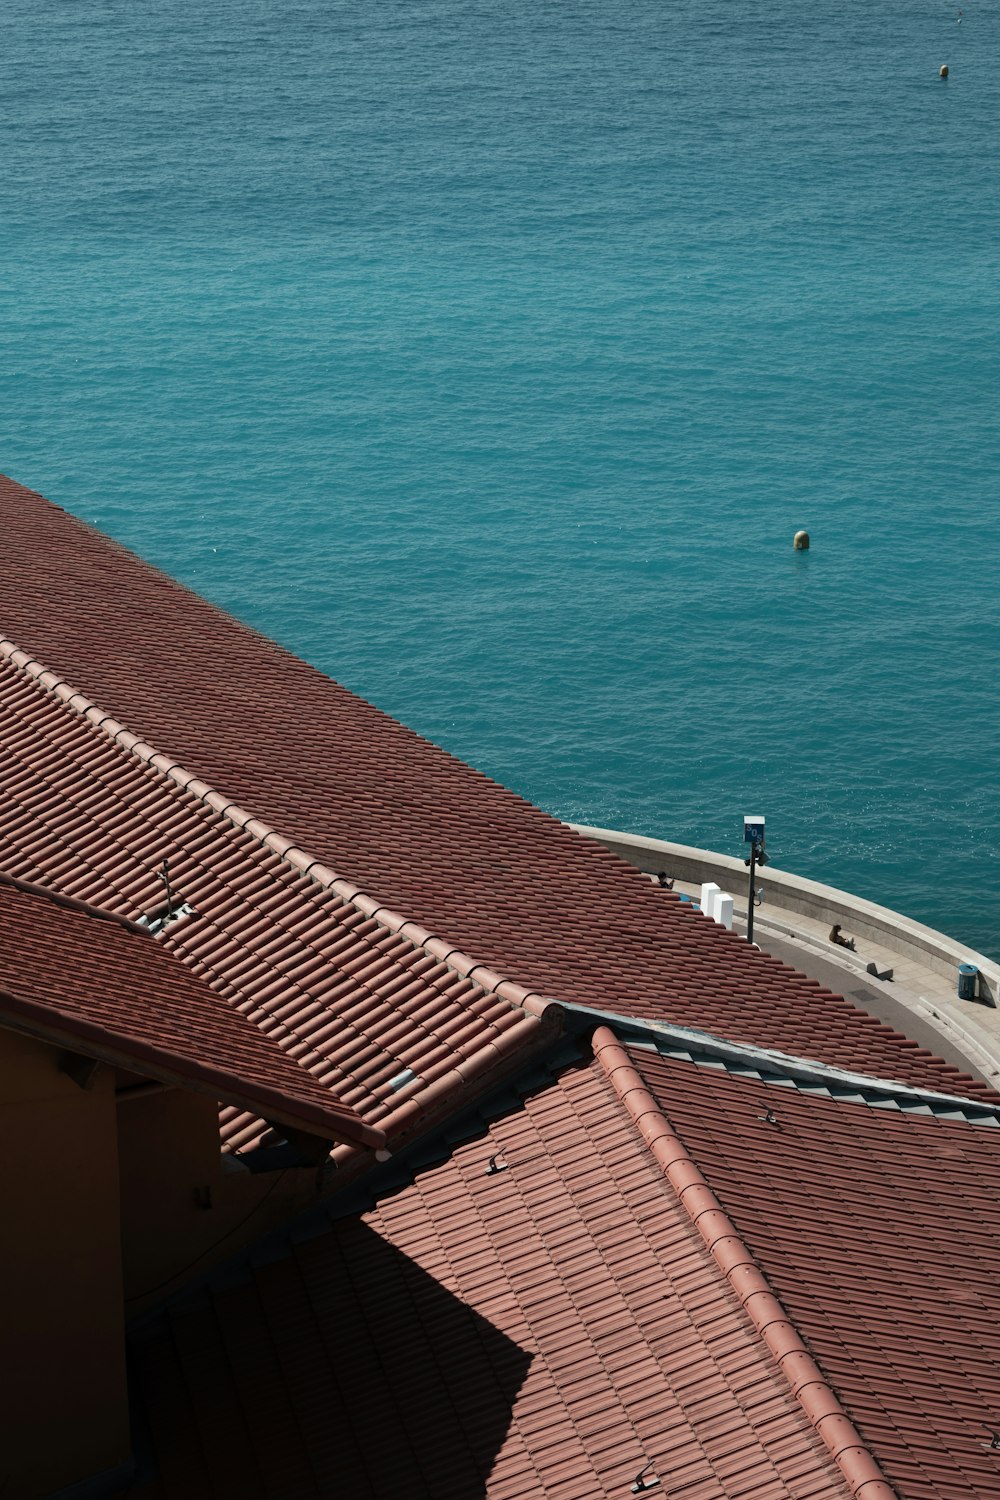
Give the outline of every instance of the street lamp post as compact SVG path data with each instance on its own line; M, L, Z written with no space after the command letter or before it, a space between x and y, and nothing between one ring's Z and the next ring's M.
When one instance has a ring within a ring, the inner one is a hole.
M755 905L755 879L757 867L766 864L768 860L765 849L765 817L753 817L744 815L744 841L750 843L750 854L743 862L749 866L748 904L747 923L747 941L753 944L754 913Z

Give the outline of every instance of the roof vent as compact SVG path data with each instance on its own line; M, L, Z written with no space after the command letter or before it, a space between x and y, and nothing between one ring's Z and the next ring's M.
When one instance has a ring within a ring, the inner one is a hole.
M179 900L171 885L168 859L164 858L161 870L157 872L158 879L163 883L167 900L153 912L142 914L137 920L137 925L145 927L155 937L175 922L187 916L196 914L194 909L189 903Z
M417 1074L410 1068L407 1068L389 1080L389 1087L394 1091L399 1091L413 1083L420 1081Z
M166 904L150 913L144 914L136 919L138 925L146 928L152 936L156 936L163 932L166 928L185 917L196 914L194 907L185 902L175 906Z

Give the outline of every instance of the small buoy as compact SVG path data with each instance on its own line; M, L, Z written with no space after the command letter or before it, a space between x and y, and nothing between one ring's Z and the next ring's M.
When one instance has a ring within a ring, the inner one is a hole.
M810 546L810 540L809 533L803 529L795 533L793 540L793 548L796 550L808 550Z
M939 70L939 77L942 79L947 79L949 75L949 69L948 65L942 65Z

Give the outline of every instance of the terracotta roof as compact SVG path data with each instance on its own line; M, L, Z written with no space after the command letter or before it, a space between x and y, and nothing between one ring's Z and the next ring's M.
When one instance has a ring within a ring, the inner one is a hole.
M312 1134L370 1149L384 1145L383 1133L365 1123L150 938L116 921L0 876L0 1025L126 1068L226 1100Z
M987 1427L1000 1415L999 1382L975 1343L998 1325L988 1278L1000 1231L987 1193L1000 1118L993 1092L689 909L615 858L449 756L21 487L0 480L0 869L62 893L60 899L0 884L0 1022L224 1098L226 1141L244 1147L274 1118L365 1145L422 1132L550 1036L561 1018L549 998L600 1011L714 1031L715 1041L647 1027L630 1063L618 1039L600 1031L598 1062L564 1073L470 1140L463 1124L375 1186L380 1201L365 1215L305 1223L143 1327L133 1355L159 1474L130 1494L199 1496L422 1495L429 1499L624 1496L642 1471L678 1500L890 1500L952 1500L1000 1495ZM157 872L166 856L173 890L195 910L151 940L127 922L163 902ZM803 1058L877 1076L869 1081L816 1071Z
M1000 1421L1000 1368L995 1353L1000 1304L995 1268L1000 1256L1000 1210L992 1186L1000 1172L1000 1127L996 1113L866 1095L845 1089L705 1066L632 1046L631 1061L705 1179L901 1500L983 1500L1000 1495L1000 1451L989 1446Z
M221 813L210 790L151 763L136 746L130 750L65 702L59 693L0 657L0 869L133 919L155 912L165 901L160 874L165 857L175 901L192 905L194 913L165 928L157 940L361 1117L398 1138L417 1125L443 1096L453 1097L501 1063L508 1051L538 1042L539 1025L524 991L502 983L499 976L458 970L411 924L395 922L372 902L356 904L338 894L338 882L314 868L309 878L279 852L288 841L269 837L260 825L237 826L234 809ZM266 1126L257 1115L227 1104L221 1115L226 1148L244 1150L258 1142Z
M653 1158L641 1142L599 1064L571 1071L359 1218L344 1219L242 1273L172 1307L135 1336L133 1360L158 1476L130 1491L134 1496L302 1497L407 1495L415 1500L626 1498L642 1470L675 1500L845 1500L849 1493L828 1451Z
M613 856L429 743L26 489L9 480L0 482L0 594L8 654L22 647L160 752L164 769L176 762L277 830L292 857L346 878L381 907L414 918L442 939L441 957L453 948L535 993L637 1015L659 1016L842 1064L947 1087L957 1075L945 1065L853 1006L707 921ZM988 1086L966 1079L962 1088L984 1092Z
M1000 1104L926 1096L891 1081L800 1069L755 1048L725 1060L717 1048L666 1057L657 1048L679 1044L645 1029L646 1043L625 1048L607 1027L597 1030L597 1065L566 1073L446 1160L394 1191L389 1183L373 1211L322 1230L305 1221L287 1246L159 1316L137 1339L134 1356L161 1472L139 1494L238 1493L198 1487L233 1471L249 1496L281 1495L290 1472L303 1496L322 1495L344 1473L354 1495L382 1496L396 1486L426 1497L620 1496L648 1464L660 1492L681 1500L849 1495L859 1500L981 1500L1000 1495L1000 1450L991 1445L1000 1403L1000 1374L991 1353L1000 1305L992 1271L1000 1244L1000 1216L984 1188L999 1165ZM346 1373L339 1334L345 1326L351 1348L369 1348L373 1364Z

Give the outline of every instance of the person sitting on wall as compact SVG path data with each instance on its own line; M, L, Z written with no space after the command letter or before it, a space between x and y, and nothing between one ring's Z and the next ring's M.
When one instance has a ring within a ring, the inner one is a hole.
M668 878L665 871L659 871L656 876L659 887L663 888L667 890L672 890L674 886L674 878Z
M854 951L856 946L854 939L845 937L842 933L840 924L836 923L831 929L829 936L829 941L833 944Z

